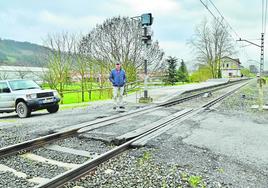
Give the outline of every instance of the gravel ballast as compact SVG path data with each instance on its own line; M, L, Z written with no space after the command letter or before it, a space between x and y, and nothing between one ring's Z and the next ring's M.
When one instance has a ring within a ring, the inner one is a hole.
M76 186L79 186L91 188L96 187L108 188L123 187L121 188L130 187L148 188L151 187L190 187L190 185L194 186L204 186L208 184L206 178L202 177L197 174L191 174L186 170L182 167L174 165L167 166L164 164L159 163L154 160L153 153L156 151L145 149L141 149L137 150L133 150L126 152L107 162L103 164L95 171L90 175L84 177L77 181L70 183L64 187L69 188ZM217 184L217 181L212 184Z

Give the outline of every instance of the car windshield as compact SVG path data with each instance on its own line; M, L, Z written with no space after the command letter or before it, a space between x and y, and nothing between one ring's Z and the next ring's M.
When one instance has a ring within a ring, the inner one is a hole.
M40 88L34 81L30 80L16 80L12 81L9 81L10 86L13 91L18 90L36 89L40 89Z

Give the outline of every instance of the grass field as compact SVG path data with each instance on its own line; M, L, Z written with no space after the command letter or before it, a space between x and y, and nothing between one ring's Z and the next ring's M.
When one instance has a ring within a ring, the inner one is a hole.
M82 92L79 92L80 89L81 91L81 85L78 83L72 83L70 84L65 86L65 89L63 93L62 104L68 104L79 103L83 102L82 99ZM95 90L100 88L98 83L92 83L92 89L94 90L90 93L86 90L85 89L84 96L84 102L94 101L99 100L104 100L111 99L111 90L108 90L106 89L102 91ZM48 84L44 84L43 83L42 88L46 89L50 89L49 85ZM108 83L103 84L106 85L103 87L111 87ZM91 84L89 83L88 84L89 87Z
M96 91L92 91L91 94L91 98L90 100L89 92L85 92L84 95L84 102L100 100L105 100L110 99L112 98L111 93L111 91L107 90L102 91L104 92ZM67 104L78 103L82 102L82 92L67 92L69 93L64 93L63 104Z
M71 84L70 84L65 87L65 91L63 93L62 104L71 104L85 102L101 100L107 100L112 98L112 89L105 89L101 91L97 89L99 89L99 84L97 83L93 83L92 86L92 90L91 92L85 91L84 94L84 101L82 101L82 92L79 92L80 89L81 91L81 87L79 83L73 83ZM139 87L129 90L128 93L129 94L136 92L143 88L143 83L141 83L141 85ZM150 84L149 82L148 86L172 86L170 85L166 85L162 83L160 84ZM49 85L45 84L41 86L46 89L49 89ZM104 84L105 86L103 87L111 87L110 83L106 83ZM188 84L186 83L181 83L179 82L174 85L179 85Z

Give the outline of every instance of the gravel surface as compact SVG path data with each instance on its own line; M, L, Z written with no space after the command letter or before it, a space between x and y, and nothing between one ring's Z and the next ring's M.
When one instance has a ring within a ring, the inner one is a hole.
M91 140L86 138L84 139L80 139L76 137L71 137L73 138L69 138L62 140L52 144L55 144L63 147L72 148L76 150L82 150L90 152L91 155L92 153L92 157L86 157L73 154L65 153L60 152L43 148L39 148L31 152L33 153L40 156L50 159L67 163L81 164L91 159L97 155L99 155L113 148L112 147L108 145L108 146L103 143L99 141Z
M172 108L176 107L187 108L199 108L203 105L214 99L215 99L220 96L233 89L237 87L237 85L232 85L234 86L227 87L223 89L212 92L211 95L208 95L204 94L203 96L186 101L175 106Z
M111 149L114 146L107 145L102 142L86 138L82 137L83 138L72 137L71 138L67 138L63 140L60 140L52 144L56 144L59 145L63 147L67 147L72 148L79 150L84 150L90 152L92 152L93 155L103 153Z
M162 187L190 187L190 185L194 186L195 185L200 187L208 184L207 179L196 174L190 173L181 166L173 165L168 165L160 163L155 161L153 154L156 151L153 149L141 149L137 150L132 150L124 153L114 159L112 159L99 167L92 175L86 176L79 180L64 186L70 188L74 186L80 186L90 188L97 187L108 188L117 187L115 188L123 187L121 188L130 187L146 188L153 187L157 188ZM217 185L217 182L213 182L213 185Z
M12 156L10 157L1 159L0 162L0 164L2 164L14 169L18 171L26 173L29 177L35 177L39 176L45 178L50 178L54 177L59 174L64 172L67 169L54 165L46 164L33 161L23 158L19 156Z
M10 172L0 172L0 187L7 188L20 188L33 187L37 185L37 184L29 182L25 179L24 178L20 178L16 176L12 173Z
M46 158L66 163L81 164L92 158L90 158L81 156L67 153L63 153L58 151L49 150L45 149L39 149L32 151L32 153Z
M256 83L254 79L253 81L250 82L248 86L244 87L233 95L228 98L228 100L224 100L221 105L219 105L216 109L218 113L244 118L247 118L252 119L257 123L264 123L268 124L268 111L266 110L265 110L261 112L257 109L252 109L251 106L254 105L258 105L258 87L256 87ZM264 97L263 102L264 100L264 104L268 105L268 85L265 85L263 88Z

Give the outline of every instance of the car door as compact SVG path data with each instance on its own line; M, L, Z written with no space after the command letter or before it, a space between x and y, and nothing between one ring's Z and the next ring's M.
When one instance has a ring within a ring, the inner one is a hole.
M14 108L14 98L11 92L9 87L8 86L7 82L0 82L0 110L10 109Z

